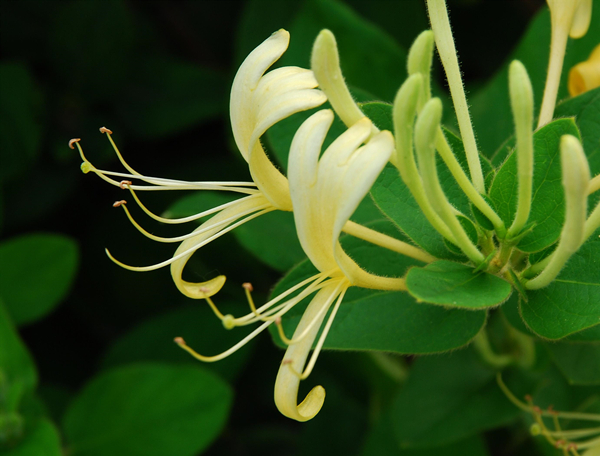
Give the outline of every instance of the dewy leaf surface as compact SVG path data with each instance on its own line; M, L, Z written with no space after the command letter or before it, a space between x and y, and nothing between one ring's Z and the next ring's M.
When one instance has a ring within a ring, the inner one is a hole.
M571 385L596 385L600 384L600 343L590 344L558 342L560 343L547 343L546 347L549 351L553 360Z
M579 132L573 119L559 119L545 126L534 134L534 174L532 194L532 204L528 223L535 223L534 229L517 244L519 249L526 252L533 252L538 251L552 244L559 238L564 219L564 195L561 179L560 151L559 146L561 136L567 134L579 137ZM504 163L496 175L490 189L489 195L499 215L508 227L511 223L516 212L518 190L517 167L516 154L513 153Z
M475 268L450 261L441 260L430 264L423 268L415 267L410 269L406 279L406 283L409 291L418 301L466 309L480 309L497 305L505 301L511 294L511 285L507 282L496 276L483 272L473 273Z
M78 249L75 241L65 236L53 234L29 234L3 242L0 246L0 294L16 324L23 324L37 320L52 310L68 292L76 274L78 262Z
M435 353L459 347L469 342L481 328L485 320L485 312L476 312L459 309L449 309L417 303L407 292L391 292L370 290L353 287L348 290L323 347L331 349L356 350L380 350L401 353ZM410 266L422 263L346 235L342 240L342 245L349 255L363 267L376 274L401 277ZM305 261L288 273L276 287L271 296L276 296L302 280L309 277L317 272L309 261ZM306 298L283 317L282 321L287 337L291 337L308 302ZM370 227L387 234L402 238L390 222L380 222ZM276 331L271 332L276 343L281 344Z
M232 396L229 386L212 373L197 366L160 364L149 363L132 365L107 371L95 378L87 385L67 410L63 424L64 433L70 449L70 454L75 456L192 456L201 452L217 437L226 421L229 412Z
M582 330L596 326L600 323L600 230L597 230L571 259L555 281L545 288L527 292L528 301L520 300L520 311L523 318L528 327L541 337L551 339L559 339Z
M391 411L395 435L401 447L414 448L434 447L454 442L487 429L491 429L508 422L521 412L508 401L496 384L494 369L483 366L474 351L466 349L450 354L418 358L412 366L410 377L393 401ZM505 381L510 379L505 375Z

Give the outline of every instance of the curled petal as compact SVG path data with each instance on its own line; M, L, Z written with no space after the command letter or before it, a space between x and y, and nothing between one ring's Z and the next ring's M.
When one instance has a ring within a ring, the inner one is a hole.
M305 311L295 331L293 339L301 335L310 324L312 327L300 342L289 346L285 354L276 379L274 397L276 405L280 412L289 418L302 422L310 420L320 411L325 399L325 391L323 387L317 386L312 389L301 403L297 404L298 389L303 369L326 312L322 312L324 306L329 308L335 298L339 289L339 281L335 281L322 288L315 296ZM314 319L319 319L315 324Z
M201 233L182 242L174 254L174 257L183 252L189 251L191 252L171 263L171 272L174 282L182 294L194 299L204 299L211 296L219 291L225 280L224 275L221 283L218 282L219 277L207 282L194 283L183 280L182 275L186 264L195 251L194 246L200 247L206 244L206 241L222 233L229 231L227 227L232 227L233 222L230 222L227 226L223 226L220 221L232 218L234 219L237 214L241 218L250 211L254 210L259 213L267 208L272 207L266 199L261 195L253 195L238 200L237 204L228 207L208 220L197 228Z

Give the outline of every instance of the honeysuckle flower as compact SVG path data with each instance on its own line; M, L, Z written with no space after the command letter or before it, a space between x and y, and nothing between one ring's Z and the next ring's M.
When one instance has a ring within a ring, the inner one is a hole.
M212 216L189 234L171 238L164 238L152 235L143 229L132 217L123 201L115 202L115 207L122 207L135 227L148 237L158 242L181 242L172 258L154 265L142 267L129 266L117 260L106 250L110 258L124 268L136 271L148 271L170 265L172 277L179 290L188 297L199 299L212 295L220 289L225 279L222 275L207 282L193 283L182 280L182 272L187 262L196 250L245 222L273 210L291 211L292 207L287 180L268 158L260 142L260 138L271 126L292 114L319 106L326 101L326 96L316 88L317 82L311 70L288 66L265 73L284 53L289 43L289 32L280 29L252 51L239 68L232 85L230 104L230 116L233 133L238 149L248 164L253 182L189 182L151 177L140 174L127 164L110 136L112 132L104 127L99 130L107 135L118 157L129 173L120 173L96 169L85 157L77 140L76 144L83 160L82 169L85 173L92 172L111 184L128 189L139 206L151 217L161 222L171 224L188 222L208 216ZM217 190L238 192L248 196L192 216L178 219L169 219L155 215L144 206L136 194L138 190ZM138 185L131 181L141 181L150 185Z
M585 35L591 22L592 6L592 0L546 0L550 10L551 24L551 34L550 55L545 89L538 124L538 128L551 120L553 116L567 43L569 37L576 39Z
M329 277L307 308L291 340L278 374L275 387L275 401L278 408L284 415L299 421L306 421L316 415L323 404L325 390L320 386L313 388L304 401L297 406L297 397L299 382L310 374L347 289L351 286L382 289L405 289L404 280L373 275L360 267L344 252L338 241L342 228L370 188L390 157L394 147L393 137L387 130L376 134L362 147L372 133L371 122L366 118L357 122L331 144L319 159L321 148L328 130L333 120L333 113L328 110L322 110L307 119L297 132L292 143L289 160L289 176L291 196L294 206L294 216L299 239L304 251L317 269ZM326 323L310 361L305 363L325 315L333 304L333 309Z
M298 383L311 373L347 289L352 286L388 290L406 290L403 278L390 278L374 275L364 270L345 253L338 240L341 231L360 202L368 192L392 153L394 146L393 136L385 130L370 138L373 124L366 117L357 122L331 144L319 159L323 142L334 118L332 111L323 109L307 119L297 132L292 143L289 159L289 184L298 236L305 253L320 272L301 282L257 309L250 295L251 285L244 285L252 312L242 317L221 314L210 298L206 298L215 313L227 328L262 322L260 326L239 343L222 354L210 357L201 355L186 345L182 338L174 339L179 345L199 360L210 362L219 360L234 352L273 323L277 325L281 339L288 347L278 373L275 386L275 403L283 415L299 421L307 421L316 415L323 404L325 392L321 386L314 387L304 401L297 406ZM285 337L280 318L293 307L316 291L291 339ZM310 361L305 363L326 315L333 306ZM285 300L289 296L299 291L295 297Z
M569 92L571 96L576 96L600 86L600 45L597 45L592 52L587 60L576 65L569 72L568 86Z

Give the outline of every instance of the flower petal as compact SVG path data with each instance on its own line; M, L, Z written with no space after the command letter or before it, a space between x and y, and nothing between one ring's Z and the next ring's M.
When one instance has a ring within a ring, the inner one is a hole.
M199 248L206 244L206 241L224 231L238 220L244 216L273 206L262 195L258 194L242 198L232 205L221 211L199 226L195 231L202 230L202 233L195 237L190 238L181 243L173 256L175 256L187 250L192 249L196 246ZM194 299L203 299L211 296L218 292L225 282L224 276L220 276L207 282L200 282L194 283L183 280L182 275L186 264L196 250L193 250L188 254L170 264L171 272L175 284L182 294ZM234 217L238 215L238 219L234 219L224 226L218 224L223 220ZM216 228L210 229L211 226Z

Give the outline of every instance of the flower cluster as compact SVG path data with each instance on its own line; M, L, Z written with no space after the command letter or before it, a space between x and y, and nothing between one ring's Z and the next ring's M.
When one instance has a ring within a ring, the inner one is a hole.
M352 222L350 218L389 160L396 168L429 223L475 267L500 276L519 288L536 289L548 285L583 242L600 226L600 211L597 206L588 217L587 194L600 188L598 177L592 179L579 139L565 135L560 142L567 213L563 233L554 253L535 265L512 270L511 260L516 242L526 233L532 198L533 166L533 93L526 69L518 60L511 64L509 74L510 99L514 118L518 169L518 200L515 218L508 227L485 197L486 188L444 0L427 0L432 30L423 32L415 41L408 56L408 77L399 90L393 105L394 132L382 131L361 111L344 82L334 34L324 29L314 43L310 69L287 66L268 71L287 49L290 37L286 30L277 31L254 50L241 65L231 87L230 122L237 148L248 165L251 182L188 182L141 175L126 162L113 141L111 131L104 127L99 130L106 134L127 173L97 169L85 156L77 138L69 144L77 147L83 160L82 171L94 173L112 185L125 189L148 216L166 224L186 223L209 217L190 233L172 238L161 238L146 231L134 220L124 200L116 202L137 229L154 241L180 243L172 257L155 265L139 267L126 265L107 253L116 264L134 271L147 271L169 266L176 287L187 297L205 300L226 328L258 324L257 328L235 346L217 356L204 356L192 350L180 336L174 341L196 358L206 362L218 361L234 352L274 323L287 348L275 383L275 403L282 414L298 421L307 421L318 413L326 396L323 388L317 385L298 406L298 383L310 374L348 288L353 286L381 290L407 290L405 278L377 276L362 268L342 248L338 239L343 232L429 264L437 259L421 249ZM244 284L250 312L244 316L223 315L212 299L225 283L224 275L197 284L181 278L187 261L198 249L247 221L274 210L293 211L299 244L319 272L260 306L254 304L251 284ZM543 125L552 119L566 35L581 36L587 27L591 2L582 0L565 13L563 1L549 2L552 13L553 37L547 87L538 125ZM154 214L141 201L138 192L157 190L214 190L241 193L241 198L189 217L171 219ZM442 101L431 96L430 75L434 45L438 51L446 73L467 158L468 174L458 161L441 127ZM270 160L260 140L269 127L294 114L321 106L327 101L333 109L321 109L309 117L296 132L289 151L289 170L286 178ZM494 227L478 230L474 240L461 221L465 217L448 201L437 174L436 150L468 199ZM313 296L291 338L286 337L280 320L291 308ZM347 130L321 151L335 114L345 123ZM572 84L587 87L596 76L585 64L576 73L581 81Z

